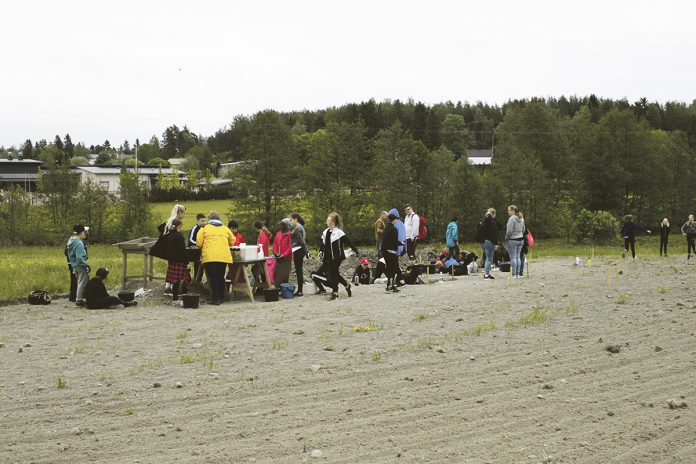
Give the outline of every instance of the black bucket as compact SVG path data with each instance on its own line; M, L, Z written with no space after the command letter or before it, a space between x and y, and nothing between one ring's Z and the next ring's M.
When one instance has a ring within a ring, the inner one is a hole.
M266 302L270 302L279 301L279 297L280 289L275 287L271 287L271 288L264 289L264 297Z
M133 292L126 291L122 291L118 293L118 298L124 301L129 302L133 301L135 297Z
M183 308L197 309L199 306L200 298L199 294L192 293L190 294L185 294L181 295L183 303Z

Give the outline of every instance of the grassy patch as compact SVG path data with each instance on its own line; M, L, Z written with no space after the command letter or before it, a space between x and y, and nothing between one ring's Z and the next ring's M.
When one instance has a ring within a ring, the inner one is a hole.
M376 352L372 354L372 360L376 362L376 361L380 361L382 358L382 353L380 352Z
M658 287L657 291L658 291L659 294L664 294L668 293L668 289L664 287Z
M132 415L134 412L134 408L130 407L125 407L123 411L123 415Z
M352 331L355 332L359 333L364 332L370 332L374 331L383 330L384 328L383 324L378 325L371 323L370 324L363 326L352 326Z
M214 359L221 357L221 353L216 351L196 351L198 352L181 354L175 358L180 364L192 364L198 362L207 362Z
M430 317L430 314L426 312L419 312L414 315L413 320L415 322L421 322L425 320Z
M284 348L288 346L290 342L286 339L280 339L278 340L273 341L271 348L274 350L279 350Z
M478 325L474 327L473 332L476 336L480 336L483 333L493 330L497 328L495 321L494 321L489 322L484 324Z
M629 297L628 293L619 293L616 300L617 304L626 304L628 301Z
M66 379L63 377L59 376L56 381L57 388L59 389L63 389L67 388L68 384Z
M510 320L506 321L505 326L508 327L517 327L538 324L545 322L547 320L548 316L547 312L544 311L542 307L535 306L530 313L523 316L517 320Z
M187 338L188 332L186 331L179 331L178 333L177 331L176 338L178 340L184 340Z

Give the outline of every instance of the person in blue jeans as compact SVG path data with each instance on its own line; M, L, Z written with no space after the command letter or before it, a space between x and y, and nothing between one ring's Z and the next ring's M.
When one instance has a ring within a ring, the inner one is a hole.
M520 278L520 271L521 267L520 256L523 244L524 244L524 220L521 213L516 205L510 205L507 210L509 217L507 224L505 238L508 242L508 250L510 254L512 278Z
M448 252L447 259L453 258L458 259L460 252L458 245L458 224L459 218L458 216L454 216L449 224L448 224L446 232L446 244L448 248Z
M481 246L485 253L484 278L486 280L493 280L494 278L491 274L491 269L494 257L494 247L498 241L498 223L495 218L496 216L496 210L493 208L489 208L486 212L485 216L480 226L480 234Z

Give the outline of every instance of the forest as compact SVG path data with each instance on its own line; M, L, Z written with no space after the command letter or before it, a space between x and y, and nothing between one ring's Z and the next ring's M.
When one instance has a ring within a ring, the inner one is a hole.
M450 102L428 105L420 102L392 100L352 103L326 109L285 112L265 110L252 115L238 115L209 137L172 125L145 143L125 141L117 146L106 141L98 145L74 144L70 135L56 136L52 142L26 140L21 146L0 149L0 156L18 154L46 162L47 174L59 175L65 166L85 163L88 155L99 154L98 164L120 164L117 154L132 155L137 147L139 162L151 165L167 165L170 158L185 158L181 167L197 179L227 176L235 182L216 194L241 206L238 211L222 211L243 221L262 219L272 225L293 210L314 219L309 231L321 229L326 212L337 211L344 217L346 229L360 241L371 242L371 225L380 210L410 205L429 222L430 236L438 241L451 217L460 216L463 239L468 239L488 206L503 212L508 204L518 204L537 236L596 241L606 238L592 229L592 224L578 224L578 217L589 223L630 213L645 227L655 227L664 216L679 224L695 209L696 194L690 180L696 171L696 103L635 101L589 97L535 98L509 101L502 105ZM169 191L169 199L191 200L207 193L164 182L150 193L150 199ZM493 154L491 166L475 166L467 162L467 151L484 150ZM8 192L0 209L5 229L18 209L8 208ZM79 220L80 209L59 213ZM226 162L239 162L230 170L219 169ZM123 230L124 235L140 233L131 227Z

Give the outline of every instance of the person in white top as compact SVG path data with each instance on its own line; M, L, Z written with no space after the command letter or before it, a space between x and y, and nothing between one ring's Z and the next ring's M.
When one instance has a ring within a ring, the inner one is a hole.
M415 257L417 243L420 227L420 218L414 211L410 204L405 207L405 214L404 223L406 231L407 245L407 253L410 259L414 259Z

